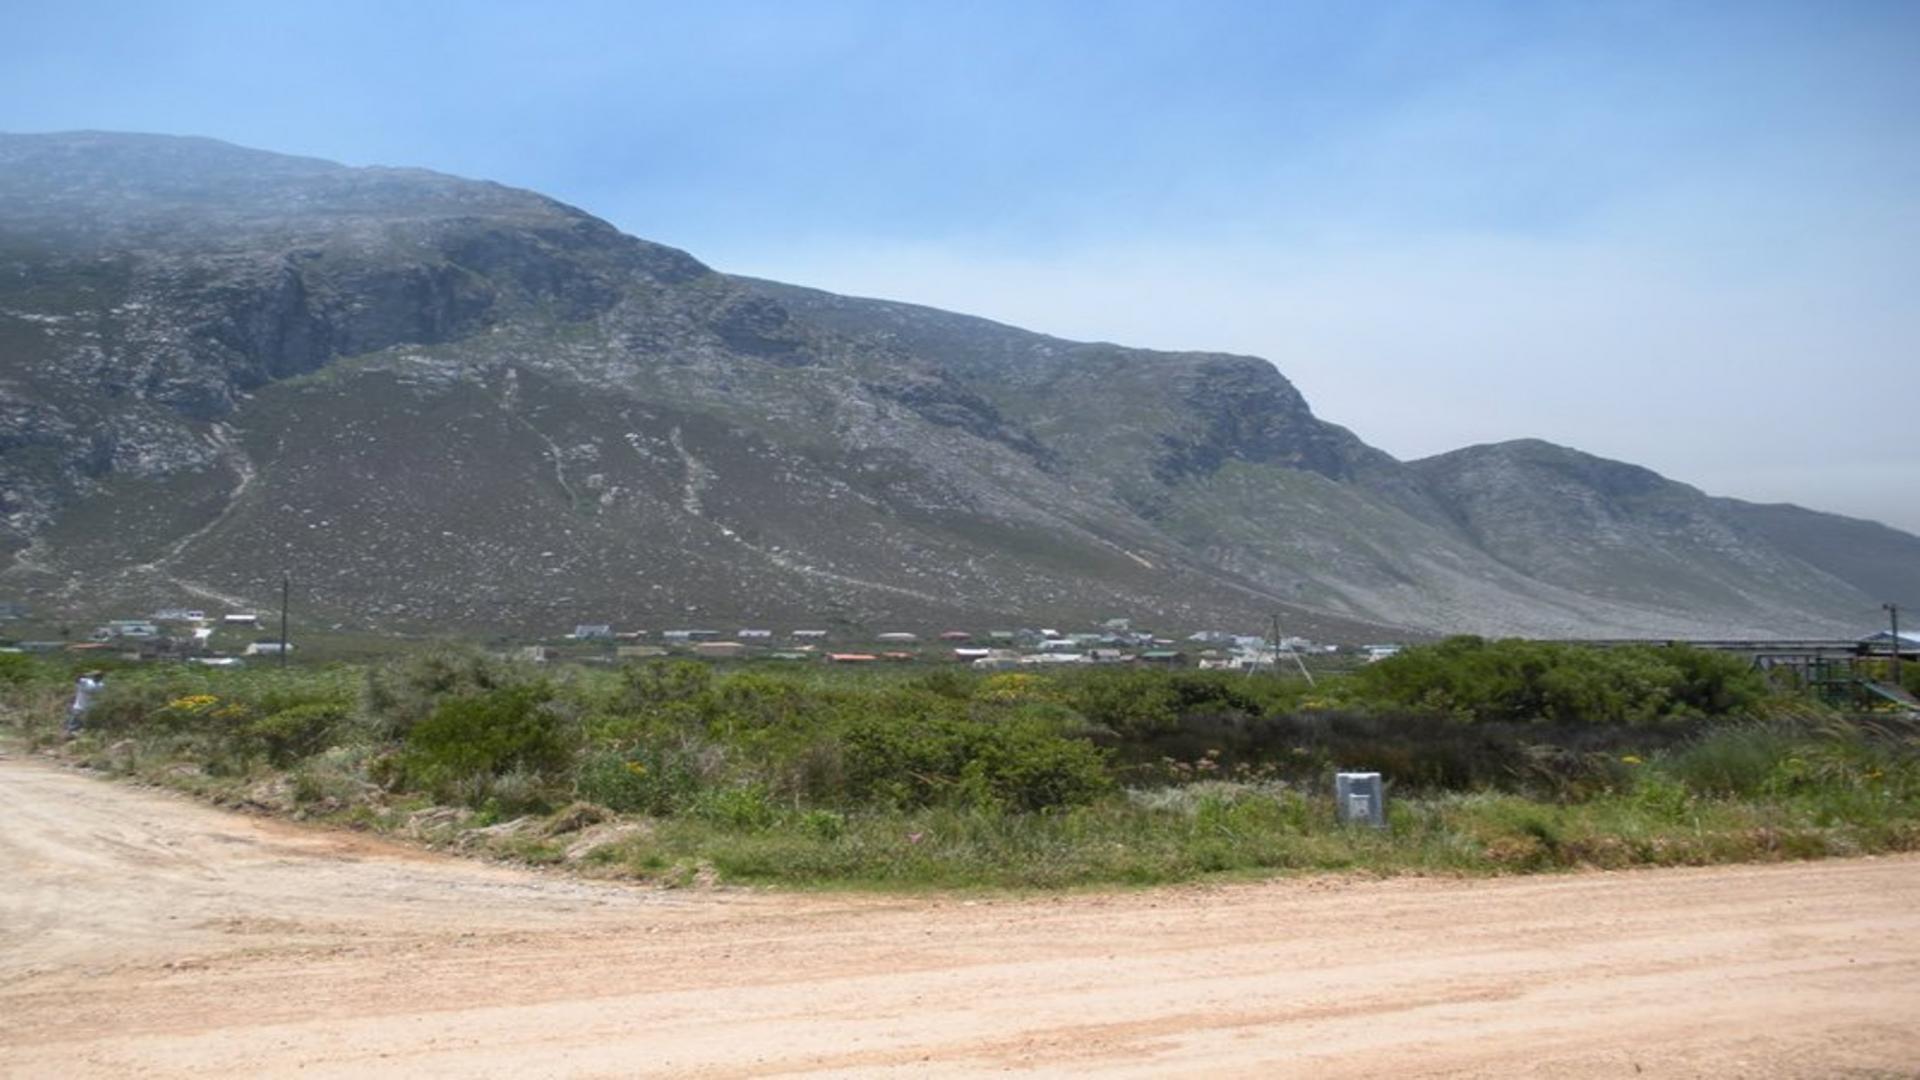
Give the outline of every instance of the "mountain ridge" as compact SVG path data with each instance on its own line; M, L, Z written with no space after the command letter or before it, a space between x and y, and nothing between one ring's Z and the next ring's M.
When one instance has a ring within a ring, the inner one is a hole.
M315 610L349 625L520 629L576 622L780 618L859 623L1137 616L1170 625L1263 624L1272 612L1323 636L1377 636L1396 628L1607 636L1850 628L1883 590L1920 600L1911 572L1920 539L1870 522L1720 500L1633 466L1526 439L1402 462L1316 414L1288 379L1262 358L1066 341L971 316L726 274L537 193L420 170L348 167L201 140L92 134L0 137L0 540L13 556L0 587L40 606L102 608L164 598L187 588L256 603L287 566L309 567ZM1871 540L1867 558L1834 549Z

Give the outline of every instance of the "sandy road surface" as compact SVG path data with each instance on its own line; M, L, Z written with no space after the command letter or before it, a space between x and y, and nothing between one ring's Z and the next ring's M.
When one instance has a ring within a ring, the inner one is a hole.
M1873 859L1779 866L1461 882L1314 880L1032 900L903 899L662 892L588 883L419 854L359 838L249 819L18 758L0 761L0 1075L444 1076L872 1074L1007 1072L1280 1076L1920 1076L1920 858Z

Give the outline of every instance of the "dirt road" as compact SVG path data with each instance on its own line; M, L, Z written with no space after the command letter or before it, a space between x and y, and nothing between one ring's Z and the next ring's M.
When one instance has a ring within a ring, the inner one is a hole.
M1041 1073L1240 1076L1918 1076L1920 1065L1920 858L1896 858L1758 867L1472 881L1326 879L1026 900L790 896L729 892L669 893L589 883L432 856L355 837L254 820L18 758L0 761L0 1074L26 1076L152 1075L469 1076Z

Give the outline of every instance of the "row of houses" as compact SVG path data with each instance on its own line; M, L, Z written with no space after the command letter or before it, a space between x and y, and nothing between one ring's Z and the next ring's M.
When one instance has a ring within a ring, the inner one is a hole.
M825 629L799 629L780 632L763 628L742 628L729 635L714 629L618 630L611 624L577 624L566 639L581 642L609 642L657 640L676 644L729 640L758 645L782 639L801 644L818 644L837 636L840 640L885 645L910 646L925 642L956 646L984 643L999 647L1059 647L1063 643L1083 648L1100 647L1170 647L1176 643L1171 639L1156 637L1149 632L1119 628L1086 633L1064 633L1056 629L1013 629L993 630L982 633L952 629L925 636L913 631L882 631L869 634L842 631L835 636Z
M616 631L611 624L578 624L566 638L577 641L631 641L644 640L655 636L650 630ZM671 629L658 632L661 641L682 643L716 641L723 637L723 631L708 629ZM775 631L769 629L745 628L737 631L732 637L742 641L765 643L775 639ZM794 641L823 641L829 636L826 630L801 629L788 631L785 636Z
M252 612L228 612L213 620L202 610L166 608L144 618L109 619L89 635L94 642L111 642L121 640L155 640L169 636L168 627L184 626L195 639L204 640L210 636L214 628L239 629L258 629L262 627L262 616Z

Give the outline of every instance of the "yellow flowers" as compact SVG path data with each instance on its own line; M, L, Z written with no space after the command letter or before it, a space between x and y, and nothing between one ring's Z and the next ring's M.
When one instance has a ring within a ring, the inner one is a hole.
M631 774L635 776L644 776L647 771L646 765L642 762L636 761L629 761L624 763L624 768Z
M993 675L984 680L975 695L977 699L999 703L1014 703L1030 700L1041 700L1048 696L1046 681L1041 677L1028 673L1007 672Z
M222 721L235 722L247 720L252 716L252 710L245 702L229 700L223 703L217 696L208 694L194 694L169 701L165 710L178 714L182 713L196 717L204 717Z
M1636 755L1629 754L1621 757L1620 761L1625 764L1632 765L1638 765L1643 764L1643 759Z

